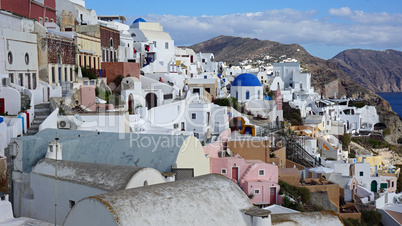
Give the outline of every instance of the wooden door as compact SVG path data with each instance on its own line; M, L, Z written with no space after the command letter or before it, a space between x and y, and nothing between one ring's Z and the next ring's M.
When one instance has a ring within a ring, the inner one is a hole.
M276 187L270 187L270 204L276 204Z
M236 181L238 181L238 167L233 167L232 170L232 179Z
M5 99L4 98L0 98L0 113L3 113L4 115L5 111Z

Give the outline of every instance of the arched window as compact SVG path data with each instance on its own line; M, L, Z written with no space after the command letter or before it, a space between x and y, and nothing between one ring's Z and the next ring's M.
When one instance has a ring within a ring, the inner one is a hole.
M110 47L113 47L113 39L111 37L110 42Z
M143 184L143 186L148 186L148 183L146 179Z

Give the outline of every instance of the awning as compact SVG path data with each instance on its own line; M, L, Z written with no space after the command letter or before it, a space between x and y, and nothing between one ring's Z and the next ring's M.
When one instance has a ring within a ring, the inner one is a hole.
M95 52L93 51L81 49L77 49L79 50L79 52L91 54L95 55Z

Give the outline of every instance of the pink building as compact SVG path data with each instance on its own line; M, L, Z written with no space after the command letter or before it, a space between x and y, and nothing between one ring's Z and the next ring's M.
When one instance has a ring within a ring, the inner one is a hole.
M278 199L278 195L280 188L278 184L278 167L274 165L257 160L246 160L238 156L233 157L211 158L211 173L215 173L223 175L235 181L251 199L254 204L261 205L276 204L281 202Z
M87 108L92 111L98 111L113 110L114 108L115 107L111 104L106 104L96 103L95 86L96 85L84 85L80 87L81 101L81 105L85 106Z

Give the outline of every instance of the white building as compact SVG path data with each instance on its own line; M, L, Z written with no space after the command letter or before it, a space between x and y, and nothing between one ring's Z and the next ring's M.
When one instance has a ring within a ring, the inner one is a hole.
M129 32L134 41L134 47L136 54L137 61L142 67L149 66L141 69L144 73L151 72L168 72L169 64L174 58L175 52L174 42L168 33L163 31L163 27L159 23L147 22L141 18L137 18L130 27Z
M26 19L8 12L0 11L0 19L2 22L0 26L1 31L0 36L0 60L0 74L6 74L10 77L10 82L29 89L36 89L39 80L38 75L38 63L37 40L36 34L33 34L34 30L34 20Z
M230 93L231 97L235 97L238 101L243 102L255 100L262 100L263 98L263 90L261 84L259 80L255 75L247 73L243 73L243 74L238 75L233 82L231 86L231 90Z
M83 0L56 0L56 18L60 18L62 15L63 10L68 13L71 11L75 18L78 23L78 24L85 25L94 25L98 23L98 20L96 12L94 9L86 9L85 6L85 1ZM60 20L56 23L60 24Z
M164 178L156 169L132 166L121 166L91 163L76 162L59 160L49 158L45 158L40 161L32 170L30 174L30 182L31 194L22 195L21 204L21 216L30 217L52 223L62 224L69 211L77 202L86 197L104 193L161 183L165 182ZM55 147L55 142L51 143ZM53 154L57 151L54 149ZM57 146L60 147L60 142Z

